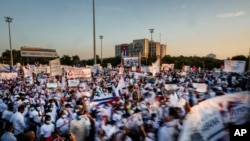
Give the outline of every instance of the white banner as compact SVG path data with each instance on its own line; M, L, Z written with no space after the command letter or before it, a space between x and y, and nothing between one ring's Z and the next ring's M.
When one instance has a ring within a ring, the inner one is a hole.
M56 88L58 86L57 83L47 83L47 88Z
M174 64L162 64L161 69L161 70L168 71L171 69L172 71L174 68Z
M90 78L91 76L91 68L85 68L81 69L83 70L83 78Z
M112 69L112 64L110 63L108 63L107 68Z
M3 79L10 79L18 77L17 76L17 72L12 72L14 73L0 73L0 78Z
M79 79L74 79L76 80L68 80L68 86L70 87L74 87L78 86L80 82Z
M165 89L168 91L177 90L178 88L179 87L175 84L165 84Z
M52 60L49 62L50 66L50 74L51 76L62 75L62 71L61 67L60 58L59 58Z
M249 116L250 104L249 106L250 100L249 90L244 92L235 93L231 94L228 94L209 99L205 101L201 102L197 105L193 106L190 113L186 117L183 123L182 130L179 136L179 141L212 141L221 139L225 137L227 132L228 132L226 126L229 122L237 125L242 124L249 122L249 118L246 118Z
M228 60L224 60L224 71L227 72L234 72L241 73L245 71L246 61L236 61Z
M183 71L187 72L185 71L190 71L191 69L191 67L186 65L185 65L182 67Z
M207 92L207 84L203 83L193 83L193 87L195 88L197 92Z
M138 57L124 57L124 66L128 67L137 66L138 66L139 61Z
M136 67L134 65L132 68L132 71L136 71Z

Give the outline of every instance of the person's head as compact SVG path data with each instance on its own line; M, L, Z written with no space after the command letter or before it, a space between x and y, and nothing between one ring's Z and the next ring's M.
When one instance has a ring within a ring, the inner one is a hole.
M9 103L8 105L8 109L9 111L13 111L13 103Z
M64 119L68 117L67 116L64 111L61 111L59 114L60 117Z
M46 115L45 118L45 124L50 124L51 122L51 116L50 115Z
M34 131L29 131L23 134L25 135L23 136L25 141L34 141L35 139L35 135Z
M11 122L7 122L5 125L5 131L8 132L13 132L14 128L13 129L13 124Z
M18 108L18 112L23 113L25 109L25 106L24 105L20 105Z

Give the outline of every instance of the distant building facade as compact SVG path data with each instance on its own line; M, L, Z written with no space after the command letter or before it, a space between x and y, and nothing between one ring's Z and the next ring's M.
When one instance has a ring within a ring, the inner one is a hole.
M21 48L20 46L20 50L22 62L31 63L37 62L44 63L48 63L49 61L59 57L55 49L48 49L37 47L22 46Z
M150 57L159 56L162 58L166 55L167 47L165 44L160 44L160 42L152 42L147 39L136 39L138 40L133 40L133 42L128 44L124 44L116 45L115 48L115 55L116 57L119 56L121 57L122 55L125 56L138 56L140 52L141 54L141 56L146 58Z

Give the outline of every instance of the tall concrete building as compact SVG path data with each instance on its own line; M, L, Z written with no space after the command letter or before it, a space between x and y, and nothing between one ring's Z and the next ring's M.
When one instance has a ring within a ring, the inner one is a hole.
M151 41L147 39L136 39L138 40L133 40L133 42L131 43L116 45L115 48L115 56L119 56L123 55L124 56L138 56L140 52L141 54L141 56L146 58L150 57L159 56L162 58L166 55L166 51L167 49L165 44L160 44L160 42L152 42L152 44L151 45Z

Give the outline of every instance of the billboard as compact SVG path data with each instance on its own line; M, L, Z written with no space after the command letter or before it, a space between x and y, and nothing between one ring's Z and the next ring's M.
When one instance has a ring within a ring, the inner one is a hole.
M124 65L125 67L129 67L136 66L136 68L139 64L139 58L137 57L124 57Z
M43 57L56 58L58 56L56 52L52 52L40 51L21 51L21 57Z

